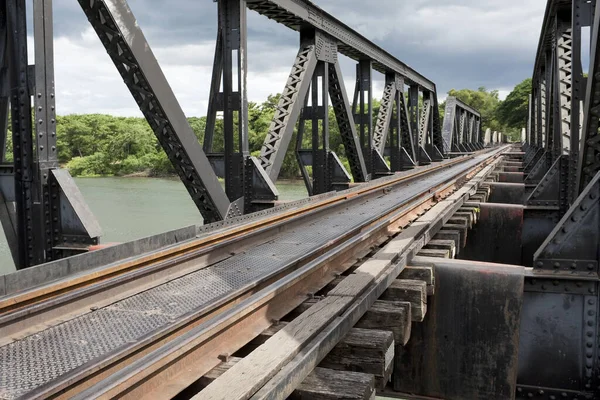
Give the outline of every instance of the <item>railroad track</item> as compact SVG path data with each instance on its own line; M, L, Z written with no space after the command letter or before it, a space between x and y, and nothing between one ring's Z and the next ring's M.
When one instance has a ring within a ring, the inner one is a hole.
M333 345L349 330L383 293L406 265L407 251L390 252L389 245L398 246L400 236L415 250L426 245L439 222L414 221L428 209L437 208L438 218L463 204L456 199L445 202L441 199L466 196L465 182L490 168L502 152L503 148L433 165L379 181L338 194L326 196L266 216L250 218L231 228L219 228L197 239L0 299L0 337L13 339L0 348L1 359L8 373L3 378L1 398L72 398L142 397L151 393L154 398L174 397L252 340L305 302L307 293L316 293L344 274L352 273L348 279L368 279L358 292L327 296L329 300L313 305L328 310L317 313L323 319L322 328L338 320L340 314L351 315L340 322L328 339ZM274 380L276 375L265 372L285 366L322 330L317 329L271 364L252 384L259 387ZM395 236L387 245L388 258L375 257L380 272L365 276L356 262ZM252 353L225 374L232 374L252 361ZM294 329L294 320L264 344ZM63 368L46 371L44 363L65 362ZM277 393L287 393L292 386L272 383ZM311 362L297 364L306 369L323 357L313 354ZM294 388L308 375L291 370L296 380ZM345 279L332 291L343 291ZM213 399L205 390L199 394ZM320 341L320 352L327 348ZM243 389L249 393L258 388Z

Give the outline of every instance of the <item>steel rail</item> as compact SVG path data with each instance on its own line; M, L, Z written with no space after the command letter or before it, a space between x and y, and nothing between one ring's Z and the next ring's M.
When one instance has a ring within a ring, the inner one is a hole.
M453 160L401 173L393 177L379 180L367 185L348 190L308 205L210 234L206 237L186 242L128 260L111 264L73 277L0 299L0 345L36 331L40 323L46 326L61 322L88 311L90 307L100 307L104 305L202 268L220 261L253 245L274 230L288 229L311 214L315 214L351 201L356 201L375 194L385 189L410 181L463 162L466 158L458 158Z
M208 322L134 363L117 373L91 387L73 398L77 400L89 399L124 398L138 399L149 394L163 398L167 398L176 395L178 390L197 379L203 367L206 373L212 368L205 361L207 357L206 348L212 348L213 359L217 359L215 350L223 350L218 347L236 326L245 324L254 314L258 314L265 308L273 307L281 299L289 298L289 292L294 290L294 286L310 276L322 265L333 262L326 253L322 258L310 263L248 299L242 304L221 314L213 321ZM376 237L395 223L404 227L410 225L416 214L420 215L440 200L448 196L464 184L463 179L469 179L494 161L497 157L491 157L467 171L429 190L428 194L421 193L416 195L398 209L379 218L374 218L369 229L363 230L349 241L340 245L337 251L342 254L355 246L362 241ZM187 375L185 382L179 387L173 384L172 378L186 369L194 371L194 376ZM253 337L247 337L243 342L249 342Z
M456 171L452 170L452 175L438 184L426 187L408 201L398 204L383 215L374 217L337 240L325 244L302 260L294 262L273 276L269 276L251 286L234 291L225 298L179 320L126 348L122 349L107 357L66 374L59 379L28 394L29 398L69 397L104 378L108 377L142 356L164 348L165 343L175 342L189 333L202 328L206 339L206 322L219 320L229 309L237 315L259 312L264 313L257 320L245 318L231 320L225 325L219 324L220 328L225 335L232 336L246 332L244 329L226 329L238 324L246 324L245 329L258 333L256 329L270 323L270 316L289 312L297 303L302 302L308 289L317 288L325 284L335 276L344 260L354 255L351 250L360 248L360 243L370 243L389 229L394 222L402 221L399 226L403 226L411 222L410 213L421 209L424 204L438 199L441 193L457 187L457 182L473 171L481 168L499 155L500 149L487 155L481 162L468 164L475 156L467 157L420 172L418 176L432 174L449 165L458 169L458 164L465 163L465 167ZM267 301L259 307L258 303L249 304L249 299L269 289L269 299L279 299L275 302ZM364 198L367 194L379 194L382 184L374 185L377 189L364 189L363 195L347 193L346 199ZM415 173L408 177L393 179L383 186L389 187L416 178ZM242 346L247 337L247 332L246 337L223 341L238 348ZM211 340L213 352L221 349ZM214 360L218 354L213 354L207 360ZM287 280L289 284L283 288L282 283ZM290 282L291 276L296 276L296 280ZM258 326L247 326L253 323L258 323ZM280 288L273 292L273 287Z

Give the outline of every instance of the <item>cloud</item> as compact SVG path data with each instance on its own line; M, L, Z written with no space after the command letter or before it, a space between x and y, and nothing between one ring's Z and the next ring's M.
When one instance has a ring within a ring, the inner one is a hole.
M435 82L441 99L449 89L486 87L499 90L503 97L520 81L530 75L544 11L544 3L537 0L489 0L484 2L472 0L417 0L406 2L383 0L376 3L353 0L318 0L317 4ZM184 111L189 115L202 115L206 113L214 52L217 18L217 3L194 0L129 0L130 5ZM121 115L141 115L138 108L77 3L70 0L55 0L55 44L57 104L59 114L97 112ZM282 91L298 49L298 33L248 10L248 92L250 101L263 102L269 94ZM342 56L342 67L346 88L351 96L354 86L355 62ZM374 96L379 97L383 86L383 75L375 73Z

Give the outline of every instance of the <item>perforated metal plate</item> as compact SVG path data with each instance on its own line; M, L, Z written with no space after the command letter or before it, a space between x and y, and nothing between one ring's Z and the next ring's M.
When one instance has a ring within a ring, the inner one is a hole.
M481 162L481 157L436 173L424 180L420 180L403 185L382 196L364 201L351 207L341 207L336 211L299 225L292 230L281 233L264 243L216 264L140 293L106 307L71 320L0 348L0 399L16 399L43 385L59 380L65 374L84 367L88 363L106 358L115 352L142 340L158 330L191 313L195 313L236 291L241 290L281 271L290 263L351 230L403 203L408 199L428 188L440 184L448 178Z

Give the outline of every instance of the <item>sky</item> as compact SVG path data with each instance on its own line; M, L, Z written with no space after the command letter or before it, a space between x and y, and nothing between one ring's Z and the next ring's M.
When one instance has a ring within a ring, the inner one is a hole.
M448 90L483 87L498 90L503 99L519 81L531 76L546 2L542 0L352 0L313 0L321 7L436 83L440 100L444 99ZM217 4L209 0L129 0L130 6L182 107L188 116L202 116L206 114L217 27ZM142 116L139 110L76 0L54 0L55 40L55 63L57 110L59 114L86 113L105 113L124 116ZM268 95L282 92L298 49L299 33L248 10L248 100L261 103ZM355 61L342 56L341 63L346 89L352 94L355 76ZM383 75L374 72L374 97L380 97L383 87ZM33 53L30 36L30 58Z

